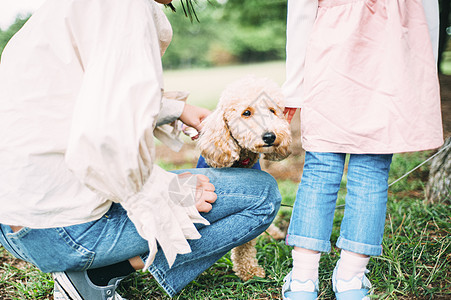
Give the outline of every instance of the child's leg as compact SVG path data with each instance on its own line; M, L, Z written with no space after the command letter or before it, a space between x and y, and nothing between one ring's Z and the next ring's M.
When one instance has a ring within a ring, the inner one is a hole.
M338 191L341 183L346 155L333 153L318 153L306 152L305 161L303 173L296 199L286 241L288 245L296 246L292 253L293 259L293 265L292 278L301 282L309 280L316 281L318 276L319 252L328 252L330 249L330 237L332 230L333 220ZM292 285L292 290L296 290L296 286Z
M346 154L328 153L306 152L303 172L291 218L288 234L286 240L289 245L321 252L327 252L331 250L330 237L332 230L333 220L338 191L341 183Z
M388 185L388 176L392 155L374 155L352 154L350 157L347 176L347 188L346 205L344 215L341 226L340 236L337 242L337 246L343 249L341 258L336 270L336 275L335 290L338 286L342 291L349 289L361 289L362 281L364 277L364 272L370 256L375 255L380 255L382 251L382 239L384 230ZM349 282L354 278L357 278L354 285ZM351 284L344 284L346 282Z
M337 246L345 250L370 256L375 255L380 255L382 251L382 239L384 230L388 185L388 176L392 155L370 155L354 154L350 156L347 177L347 188L346 205L343 219L341 225L341 229L340 236L337 242Z

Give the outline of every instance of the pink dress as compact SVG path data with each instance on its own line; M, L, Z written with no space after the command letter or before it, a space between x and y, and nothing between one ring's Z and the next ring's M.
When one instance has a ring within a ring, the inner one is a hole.
M363 153L379 154L426 150L440 147L443 142L438 76L427 25L421 0L320 0L317 15L308 43L305 59L304 94L301 116L302 145L306 150L320 152Z

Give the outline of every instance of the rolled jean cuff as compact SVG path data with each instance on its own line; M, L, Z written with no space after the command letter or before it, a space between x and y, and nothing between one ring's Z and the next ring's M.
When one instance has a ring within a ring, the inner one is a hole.
M322 240L311 238L294 235L287 235L286 240L286 244L290 246L294 246L311 250L322 252L329 252L331 248L331 244L330 241Z
M159 284L171 298L175 296L177 293L177 291L165 280L165 276L164 275L158 268L153 265L151 265L148 269L148 270Z
M338 239L337 244L336 244L338 248L360 254L371 256L380 256L382 253L382 246L380 245L373 245L365 244L348 240L340 236Z

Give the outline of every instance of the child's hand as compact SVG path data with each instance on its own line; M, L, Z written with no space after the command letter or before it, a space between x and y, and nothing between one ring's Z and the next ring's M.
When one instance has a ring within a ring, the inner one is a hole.
M285 115L288 122L291 123L293 117L295 113L298 108L294 108L286 107L284 110L284 115Z

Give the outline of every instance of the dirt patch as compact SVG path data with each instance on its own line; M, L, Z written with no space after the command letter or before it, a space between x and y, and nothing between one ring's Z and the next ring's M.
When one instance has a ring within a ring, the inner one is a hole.
M27 263L19 259L15 258L10 255L6 255L6 250L2 249L0 249L0 266L7 265L11 265L16 267L17 268L25 268L26 265L27 267ZM2 272L4 271L0 269L0 274L4 273ZM2 299L1 296L0 299Z
M261 161L262 168L279 180L291 180L295 182L299 182L301 176L304 157L304 152L302 149L300 140L299 119L298 113L293 117L292 128L293 139L292 150L292 155L283 161L279 162ZM174 152L165 146L161 145L157 147L157 158L163 161L172 163L176 166L184 166L195 167L199 154L194 142L187 142L179 153ZM441 92L442 102L442 115L444 130L444 138L451 137L451 76L444 75L440 75Z

